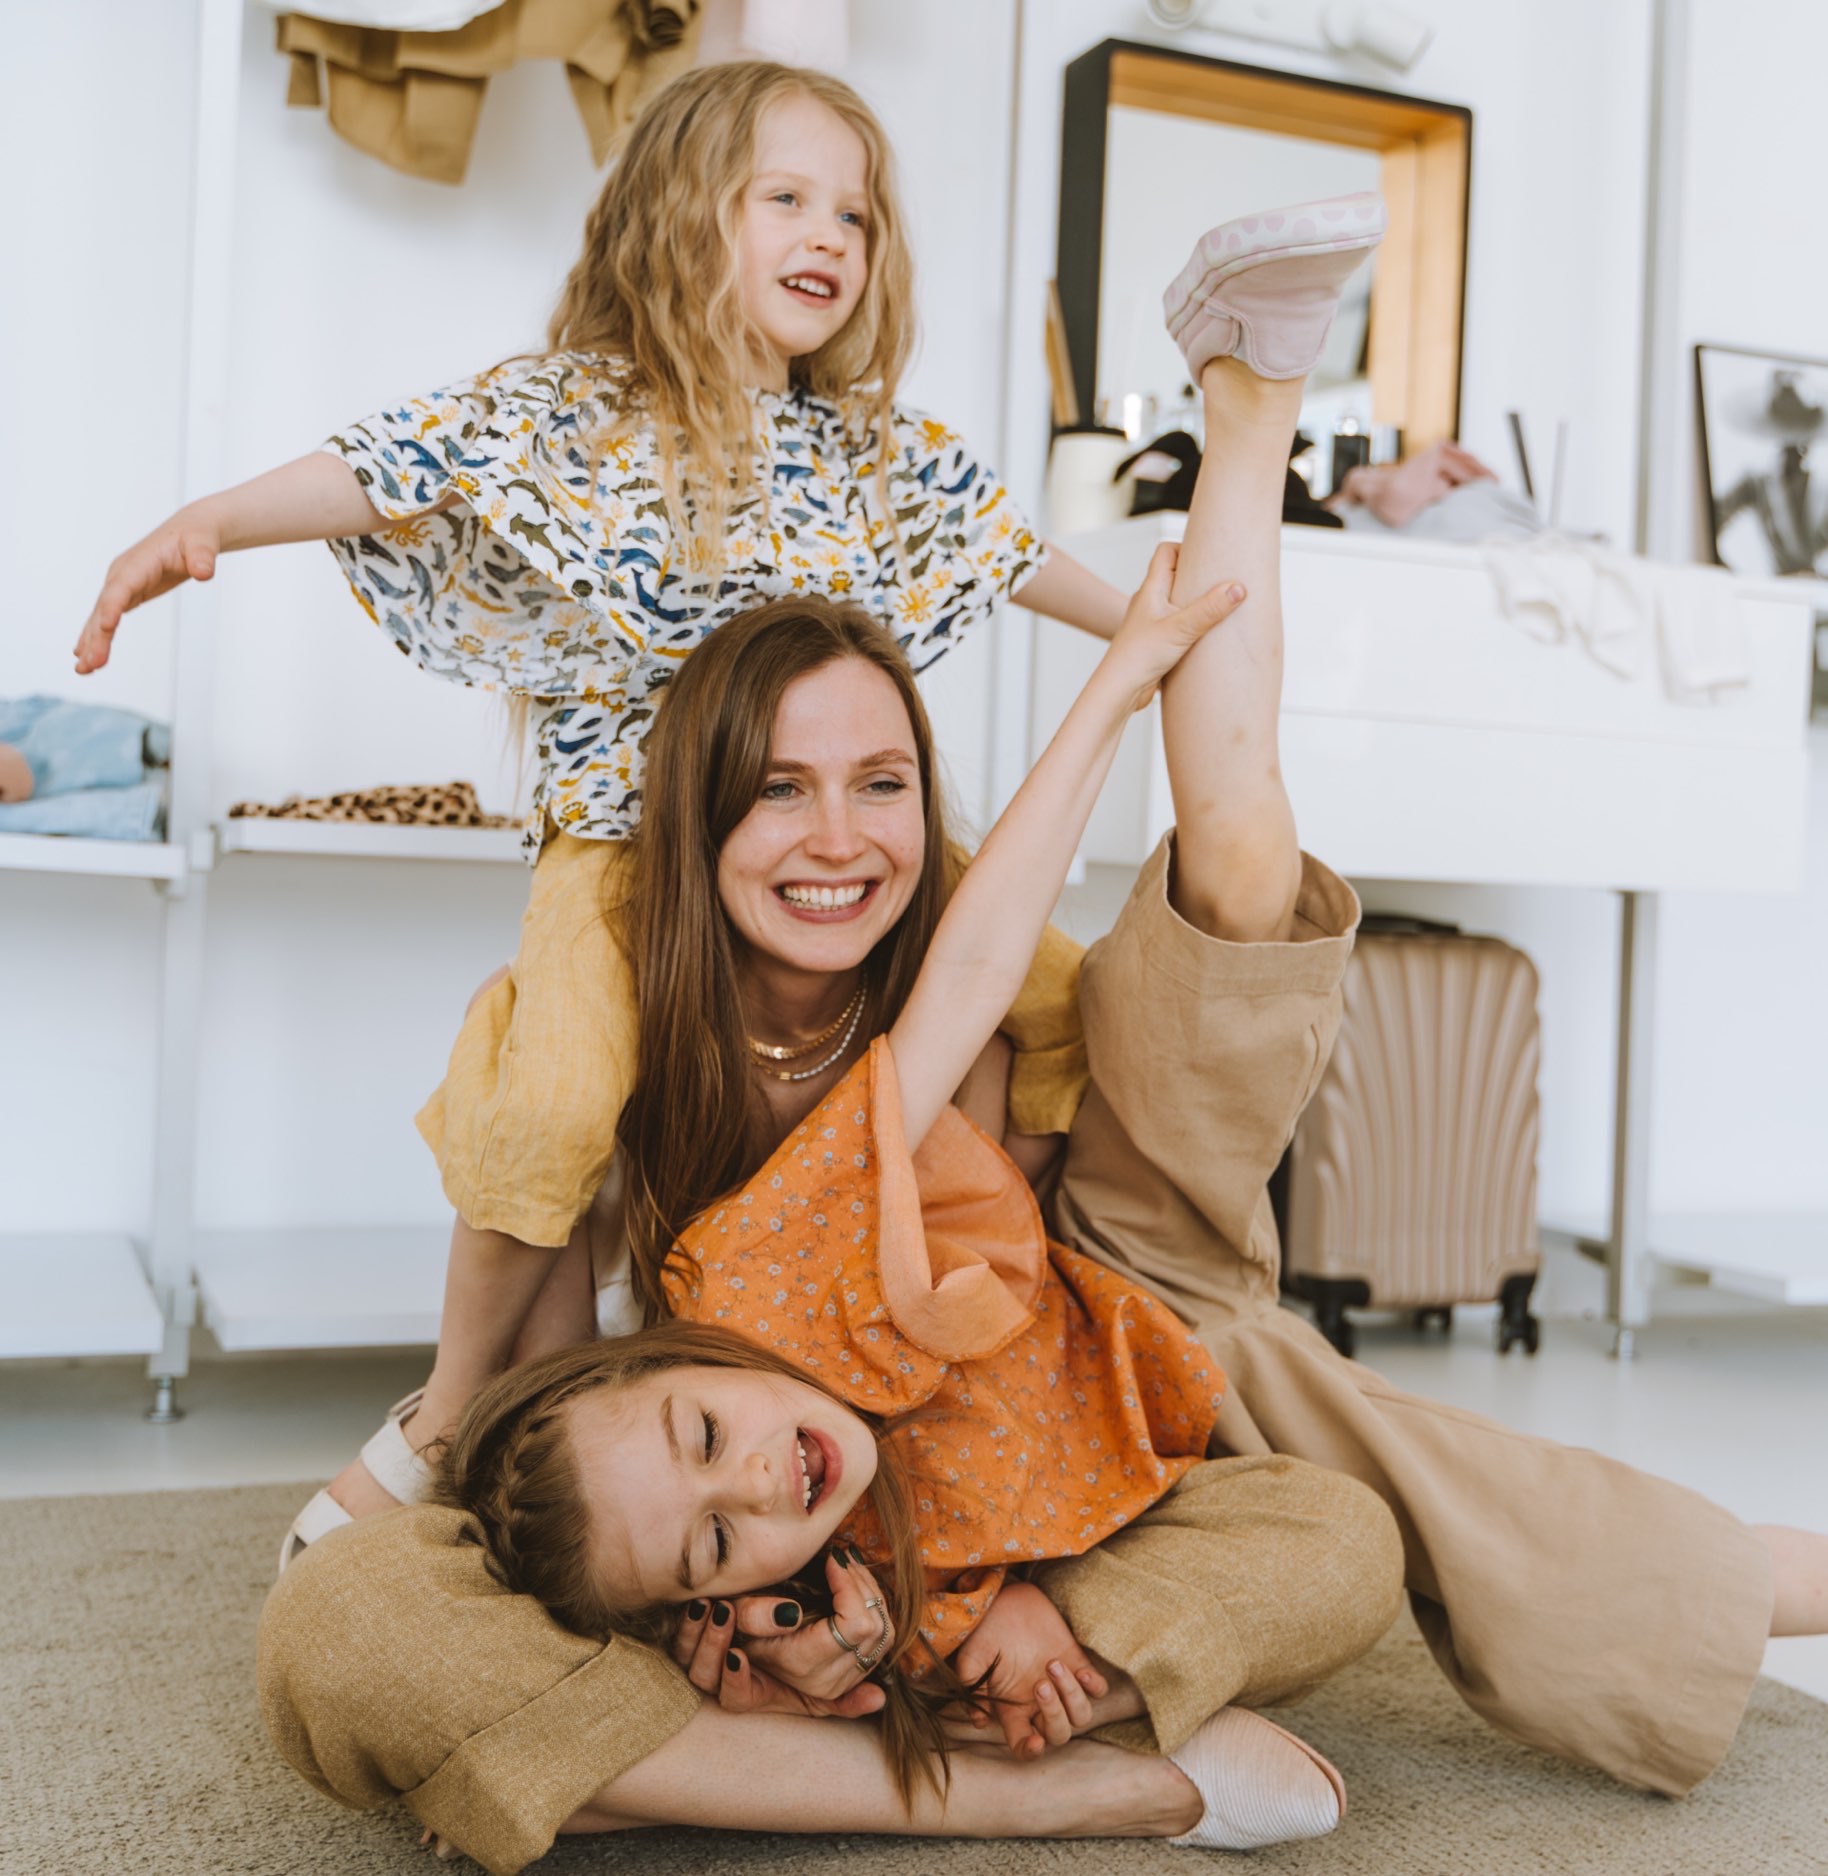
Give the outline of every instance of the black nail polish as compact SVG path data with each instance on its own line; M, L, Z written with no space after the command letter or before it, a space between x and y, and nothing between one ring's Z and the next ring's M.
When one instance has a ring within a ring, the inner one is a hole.
M729 1672L734 1673L739 1672L742 1666L742 1660L740 1655L734 1651L726 1653L726 1667Z
M834 1546L830 1553L833 1559L841 1568L848 1567L848 1559L844 1548L840 1546Z
M732 1619L733 1611L731 1604L720 1600L713 1605L711 1618L714 1625L720 1627L727 1625Z
M864 1567L864 1560L859 1551L853 1546L848 1549L849 1562L858 1567Z
M703 1619L707 1610L707 1603L701 1599L694 1599L688 1603L686 1612L689 1620L696 1622Z
M776 1605L773 1614L777 1626L785 1626L797 1627L801 1619L801 1612L798 1605L790 1601L783 1601Z

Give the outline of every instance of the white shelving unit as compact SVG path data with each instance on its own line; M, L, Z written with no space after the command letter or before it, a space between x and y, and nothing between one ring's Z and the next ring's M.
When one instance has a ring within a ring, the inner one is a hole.
M193 582L173 595L176 623L170 714L174 729L167 840L151 844L0 834L0 895L7 873L63 874L148 882L161 896L152 1212L143 1233L0 1235L0 1359L144 1354L155 1392L150 1419L175 1419L174 1383L188 1371L190 1330L199 1317L228 1349L379 1346L435 1342L447 1238L444 1228L203 1233L196 1230L201 1018L210 882L219 855L264 855L284 864L312 858L519 864L517 831L348 825L247 819L212 826L210 812L218 588ZM244 23L244 0L201 0L198 14L179 497L186 500L224 484L230 357L231 263Z
M437 1337L449 1234L442 1228L389 1228L200 1233L193 1251L201 1318L224 1350L320 1349L434 1344Z
M317 822L236 817L216 824L216 851L222 855L249 854L346 859L522 864L519 828L470 828Z
M146 1355L155 1381L155 1414L163 1419L172 1413L167 1357L175 1340L172 1324L187 1308L184 1286L160 1281L160 1265L152 1234L142 1241L123 1233L35 1233L0 1235L0 1360L103 1355ZM0 873L34 873L150 883L166 899L161 971L162 988L169 990L175 965L182 972L186 939L172 934L196 857L187 841L129 842L41 835L0 834Z
M184 848L173 842L135 842L0 832L0 872L15 871L167 881L181 880L189 868Z
M0 1316L0 1357L18 1359L102 1355L155 1355L162 1347L166 1328L138 1250L127 1235L41 1233L0 1238L0 1294L7 1300Z

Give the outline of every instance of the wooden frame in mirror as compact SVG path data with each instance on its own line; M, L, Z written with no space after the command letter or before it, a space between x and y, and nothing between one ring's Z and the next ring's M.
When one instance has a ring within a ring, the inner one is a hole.
M1457 432L1459 409L1472 117L1468 108L1109 39L1068 65L1065 77L1056 279L1072 386L1082 422L1105 410L1117 422L1133 383L1104 381L1117 373L1146 380L1152 369L1112 363L1158 343L1153 335L1131 342L1124 329L1141 327L1202 230L1232 215L1308 197L1378 187L1389 205L1389 229L1370 276L1368 314L1341 336L1372 424L1401 430L1406 452ZM1142 267L1121 261L1127 303L1115 307L1108 273L1112 256L1134 254L1144 239L1152 243ZM1224 131L1203 156L1181 131L1203 125ZM1263 154L1262 174L1235 159L1252 133ZM1262 199L1229 200L1224 184L1271 191ZM1153 124L1165 134L1145 145L1141 136ZM1357 415L1356 407L1336 399L1331 410ZM1157 243L1154 230L1166 224L1176 231Z

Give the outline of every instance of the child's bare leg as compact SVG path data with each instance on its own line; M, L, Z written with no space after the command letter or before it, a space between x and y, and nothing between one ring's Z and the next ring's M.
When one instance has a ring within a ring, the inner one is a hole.
M901 1804L873 1726L767 1714L728 1714L708 1704L679 1733L603 1790L562 1827L571 1833L669 1824L789 1832L1063 1838L1171 1836L1195 1827L1204 1807L1193 1786L1168 1760L1079 1739L1034 1761L1018 1760L1000 1747L955 1752L950 1793L942 1803L926 1788L917 1793L911 1815Z
M1772 1637L1828 1634L1828 1536L1784 1526L1763 1525L1752 1527L1771 1553L1775 1594L1771 1627Z
M1207 440L1175 578L1174 600L1181 605L1223 580L1239 580L1248 590L1246 601L1187 655L1162 685L1163 729L1177 825L1172 901L1182 918L1211 935L1242 942L1288 940L1301 869L1294 820L1279 768L1278 733L1283 657L1280 593L1280 520L1288 454L1300 408L1303 380L1265 380L1231 357L1208 363L1201 375Z
M422 1402L403 1427L415 1449L450 1431L476 1388L507 1367L550 1282L563 1270L575 1289L578 1255L588 1264L588 1228L581 1223L564 1249L526 1245L499 1232L479 1231L459 1217L454 1220L438 1349ZM330 1496L355 1518L392 1508L397 1502L356 1458L329 1485Z

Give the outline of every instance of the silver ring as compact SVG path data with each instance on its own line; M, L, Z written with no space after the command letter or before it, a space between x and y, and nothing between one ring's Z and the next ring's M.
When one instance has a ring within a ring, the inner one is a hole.
M873 1670L881 1659L890 1635L890 1625L885 1613L885 1604L882 1598L869 1598L864 1607L877 1611L878 1631L872 1645L872 1652L866 1655L861 1646L848 1640L838 1626L835 1612L827 1616L829 1631L842 1649L852 1654L861 1670L866 1674Z

